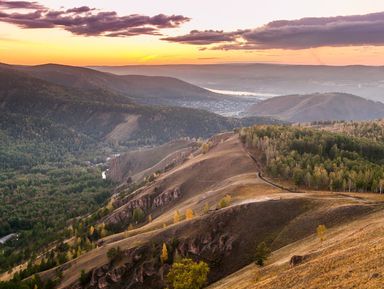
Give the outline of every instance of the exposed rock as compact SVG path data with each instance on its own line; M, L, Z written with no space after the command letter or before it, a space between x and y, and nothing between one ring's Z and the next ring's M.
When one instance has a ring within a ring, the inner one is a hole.
M153 201L152 208L161 207L177 199L181 196L181 192L179 188L175 188L175 189L168 191L166 191L155 197Z
M140 208L142 211L147 212L151 209L155 209L161 207L163 207L171 203L181 197L182 193L179 187L174 188L169 190L163 191L158 187L155 187L150 190L142 192L141 191L133 197L124 199L126 203L122 205L121 202L114 204L115 207L121 207L120 209L108 216L104 222L108 225L110 224L127 223L129 222L133 215L133 213L136 208Z

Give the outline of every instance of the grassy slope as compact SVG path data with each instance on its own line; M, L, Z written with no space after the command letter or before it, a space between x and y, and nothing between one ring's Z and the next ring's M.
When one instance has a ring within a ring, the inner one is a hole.
M231 288L236 289L255 288L287 288L361 288L372 289L381 287L384 281L384 274L382 253L384 249L384 211L380 211L341 226L329 229L326 235L326 239L322 245L318 238L314 235L284 247L274 252L264 268L260 268L253 264L210 286L209 289ZM291 268L288 263L292 255L310 255L304 263ZM383 204L384 197L368 195L353 194L351 195L370 200L375 197L374 201Z
M107 237L104 246L85 254L79 258L70 262L71 266L64 270L64 279L59 288L64 288L79 279L79 272L83 269L87 271L107 263L106 253L109 248L119 246L124 250L140 245L146 244L148 241L161 242L172 236L183 238L197 236L210 230L212 225L212 220L226 219L232 212L236 212L236 218L230 217L226 228L229 232L241 234L243 240L248 240L229 258L229 264L224 262L225 274L229 273L239 269L247 263L243 260L249 252L251 240L258 241L273 236L272 247L276 249L311 235L319 223L324 223L329 227L336 227L358 216L367 214L376 206L372 203L362 202L358 199L337 194L327 193L294 194L285 192L267 185L257 178L254 165L235 136L214 147L206 155L199 155L160 177L153 185L161 184L165 187L171 187L177 184L186 186L186 195L170 207L153 213L154 221L134 230ZM233 196L233 202L230 208L202 216L202 209L207 201L213 209L219 200L228 192ZM190 221L184 221L178 224L162 228L164 223L172 224L174 210L184 212L186 208L191 208L197 213L198 217ZM223 277L213 267L211 280ZM280 225L274 228L271 224L277 221ZM267 220L268 226L262 225L261 220ZM42 276L50 276L54 271L49 271ZM284 207L291 202L296 204L292 207ZM278 221L281 216L285 222ZM225 176L222 169L225 164Z

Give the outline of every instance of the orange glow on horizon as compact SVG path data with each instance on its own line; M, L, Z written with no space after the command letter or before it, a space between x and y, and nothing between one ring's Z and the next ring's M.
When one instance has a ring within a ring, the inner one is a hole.
M7 31L6 35L0 33L0 63L32 65L47 63L58 63L79 66L104 65L130 65L193 64L206 64L244 62L260 62L285 64L338 65L350 65L354 64L367 65L384 65L384 47L379 46L355 47L327 47L299 50L285 50L277 49L250 51L234 50L230 51L212 50L201 51L198 46L170 43L160 40L154 36L140 36L124 38L74 36L67 32L56 29L49 30L45 29L34 29L24 30L8 24L0 24L1 31Z

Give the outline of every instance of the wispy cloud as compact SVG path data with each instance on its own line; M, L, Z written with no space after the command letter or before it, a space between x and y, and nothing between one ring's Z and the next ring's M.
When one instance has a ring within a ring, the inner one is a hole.
M101 11L87 6L77 7L65 10L52 10L36 2L22 1L4 1L0 0L0 21L14 24L22 28L60 28L77 35L92 36L98 36L121 37L139 35L145 34L150 35L161 35L161 30L167 28L175 28L191 19L181 15L166 15L162 14L150 16L134 14L126 16L120 16L114 11Z
M304 18L297 20L284 20L274 21L258 28L246 30L240 30L232 32L216 31L209 30L205 31L192 31L189 34L180 36L163 38L163 40L181 43L199 45L211 49L234 50L291 49L305 49L326 46L350 46L373 45L384 45L384 12L361 15L315 18Z

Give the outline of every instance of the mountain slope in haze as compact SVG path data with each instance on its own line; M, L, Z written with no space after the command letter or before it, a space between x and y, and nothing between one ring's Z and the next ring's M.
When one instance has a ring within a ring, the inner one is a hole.
M97 70L119 74L130 74L153 75L176 77L185 81L204 87L212 89L238 91L246 91L255 93L276 95L299 94L307 94L317 92L323 93L333 91L359 95L368 99L379 101L384 101L383 94L383 80L384 66L364 66L360 65L342 66L310 65L292 65L253 63L233 63L228 64L188 65L135 65L111 67L92 67Z
M365 120L376 119L384 117L384 103L371 101L357 96L341 93L316 93L305 95L289 95L271 98L256 104L250 107L247 113L250 115L265 116L269 116L288 121L295 122L304 122L334 120Z
M151 104L156 104L177 105L183 102L212 101L218 101L230 98L227 96L218 94L172 77L133 75L117 75L101 72L86 68L53 64L46 64L35 66L19 66L17 68L37 78L61 85L75 88L90 89L105 89L128 97L140 103Z
M245 124L268 121L268 119L251 118L242 120L220 116L216 114L201 110L177 107L163 107L139 105L134 103L125 96L101 88L87 89L68 87L41 80L7 66L0 66L0 110L6 113L19 114L34 117L44 118L76 130L93 138L98 141L102 140L117 143L132 145L163 143L181 137L208 137L218 132L232 129Z

